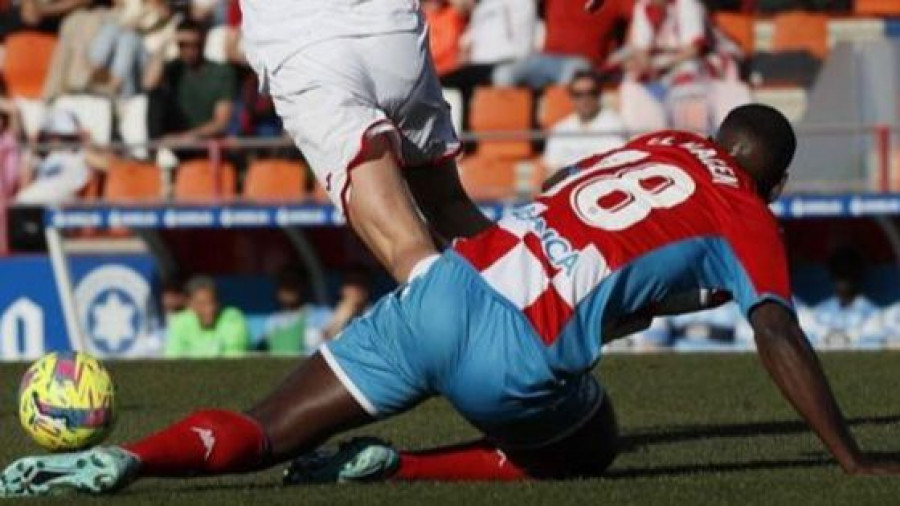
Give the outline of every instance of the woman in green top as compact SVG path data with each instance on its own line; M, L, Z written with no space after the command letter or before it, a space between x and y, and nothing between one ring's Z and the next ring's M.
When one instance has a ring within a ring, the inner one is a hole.
M243 314L237 308L221 307L214 279L200 275L191 279L186 286L188 297L188 308L172 316L168 329L165 350L166 357L175 358L210 358L224 356L241 356L250 348L250 333Z

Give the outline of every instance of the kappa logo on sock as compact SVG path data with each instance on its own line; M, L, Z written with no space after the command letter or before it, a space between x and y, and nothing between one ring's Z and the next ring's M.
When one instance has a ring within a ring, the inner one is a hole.
M506 454L500 449L496 449L496 453L500 459L498 463L498 467L501 468L508 462L508 458Z
M208 460L212 452L215 445L216 441L214 434L212 430L198 427L191 427L191 430L195 432L199 437L201 441L205 448L204 460Z

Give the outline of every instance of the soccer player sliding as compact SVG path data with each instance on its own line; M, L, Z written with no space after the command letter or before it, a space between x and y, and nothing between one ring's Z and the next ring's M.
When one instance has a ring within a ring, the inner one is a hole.
M287 482L403 480L503 480L600 476L615 458L617 429L610 397L590 372L600 358L602 344L647 326L653 316L697 310L733 297L752 324L761 361L774 381L848 474L881 474L899 471L895 463L874 463L858 449L813 352L794 316L785 253L776 220L767 206L783 189L796 142L791 126L778 111L763 105L747 105L730 112L712 141L687 132L666 131L645 135L620 148L585 160L549 181L544 193L480 235L459 242L445 253L424 258L421 272L300 365L267 397L244 413L204 408L141 441L77 453L23 458L9 466L0 478L0 495L10 497L45 494L67 489L98 493L114 491L142 477L180 477L250 472L297 458L287 474ZM403 453L374 440L358 440L326 459L308 453L339 432L397 415L434 395L442 395L485 436L482 440L420 453Z

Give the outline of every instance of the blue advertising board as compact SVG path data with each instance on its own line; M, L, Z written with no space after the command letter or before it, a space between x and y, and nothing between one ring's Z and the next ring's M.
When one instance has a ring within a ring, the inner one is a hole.
M101 357L140 357L158 355L161 344L155 330L157 322L153 291L156 274L154 263L149 255L74 255L69 258L78 318L85 337L86 351ZM47 352L72 350L76 345L67 333L57 288L49 259L45 256L23 256L0 259L0 360L31 360Z

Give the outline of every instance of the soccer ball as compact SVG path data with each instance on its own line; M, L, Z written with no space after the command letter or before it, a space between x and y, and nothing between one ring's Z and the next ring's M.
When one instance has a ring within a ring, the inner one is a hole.
M114 385L108 372L98 360L86 354L78 353L53 353L46 355L31 365L22 378L19 391L19 417L21 425L37 444L50 451L69 451L81 449L98 444L109 434L115 418L114 399Z

